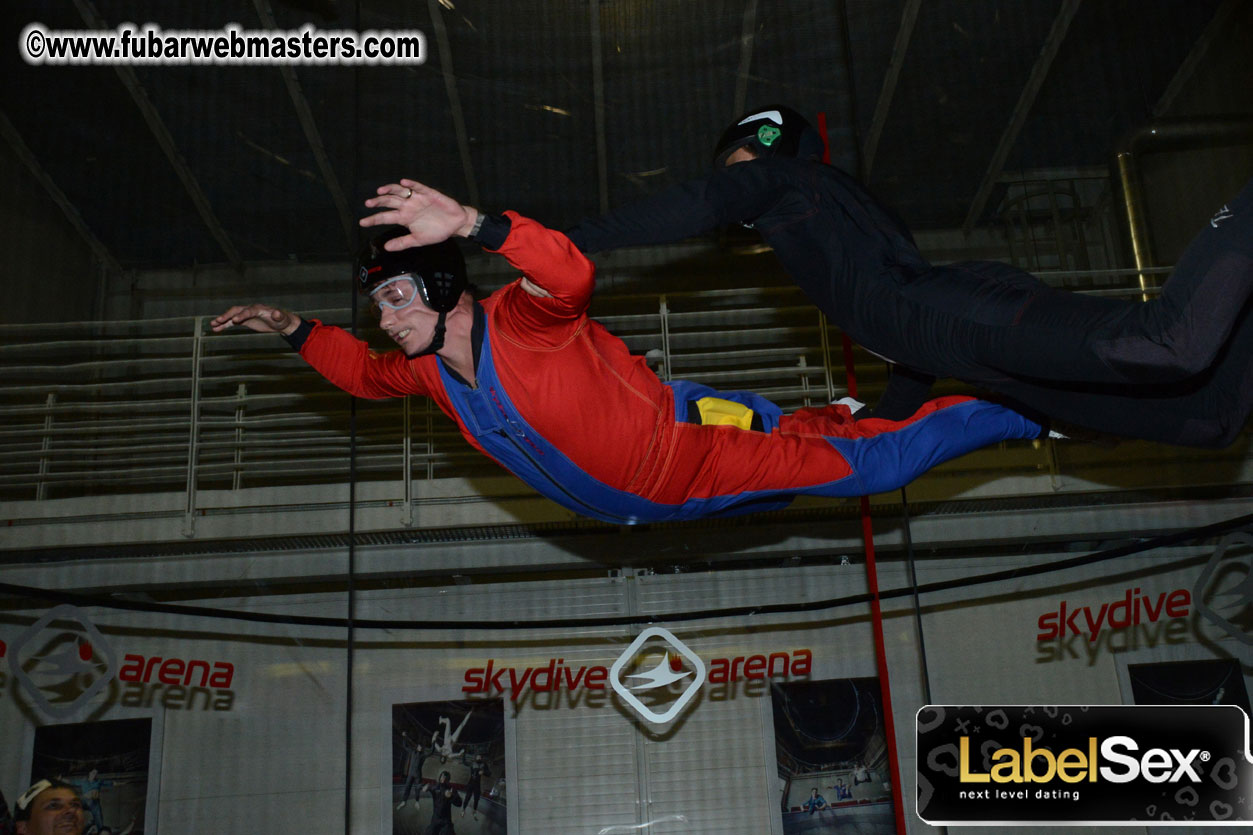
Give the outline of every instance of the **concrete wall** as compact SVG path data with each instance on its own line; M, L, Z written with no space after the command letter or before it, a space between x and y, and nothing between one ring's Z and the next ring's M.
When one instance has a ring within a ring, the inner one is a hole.
M57 675L26 661L35 647L50 664L61 635L83 632L67 611L31 639L21 635L46 610L29 606L0 613L0 637L12 657L0 672L0 717L6 755L0 759L0 785L11 798L27 781L36 726L147 716L157 737L148 756L150 805L142 831L174 833L248 830L287 834L343 832L344 781L351 772L354 832L409 831L391 826L399 788L393 757L392 705L492 697L503 699L509 833L565 833L649 831L757 835L782 832L770 681L740 676L733 682L708 680L684 714L665 729L642 725L609 688L566 687L556 691L526 686L525 673L557 663L573 671L611 665L637 632L630 627L592 626L481 631L456 625L498 618L541 619L644 614L667 626L713 670L721 659L811 650L810 681L875 676L870 617L864 604L806 613L722 617L667 624L668 615L690 610L830 599L866 590L860 556L851 563L681 574L603 575L569 579L438 585L374 584L357 592L356 617L394 624L357 630L353 649L351 766L347 763L348 651L343 629L124 612L100 608L78 611L100 631L92 650L99 659L107 647L130 669L67 716L47 716L12 672L16 658L54 695ZM1244 688L1253 689L1247 648L1200 615L1196 597L1186 613L1088 634L1040 640L1041 619L1065 600L1071 609L1122 600L1131 589L1150 599L1201 586L1205 566L1220 554L1211 545L1172 548L1044 575L924 595L920 614L931 697L924 693L918 628L909 597L889 599L885 605L884 632L909 833L937 832L914 816L914 714L923 704L1132 704L1127 671L1130 664L1242 658ZM252 595L241 581L238 597L200 601L227 610L342 617L346 611L343 592L307 590L292 594ZM1011 555L1012 546L999 555L926 558L918 566L922 584L1061 560L1066 553ZM217 675L231 665L230 680L198 689L175 674L190 659L205 660ZM170 579L214 575L217 556L165 563ZM902 562L880 564L881 589L908 586ZM507 671L486 694L469 693L489 662ZM47 586L66 586L74 565L45 566ZM455 819L458 833L489 832L468 817ZM1229 567L1250 570L1247 550ZM430 621L429 629L404 628L405 620ZM1065 826L1046 830L1054 835L1089 830ZM429 798L415 811L429 817Z

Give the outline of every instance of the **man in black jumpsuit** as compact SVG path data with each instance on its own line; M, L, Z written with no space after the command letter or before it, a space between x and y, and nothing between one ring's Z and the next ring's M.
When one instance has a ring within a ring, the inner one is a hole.
M469 768L470 773L466 785L466 795L461 817L465 816L467 810L473 801L474 820L477 820L477 812L482 793L482 777L491 775L491 771L484 759L482 753L475 753L473 760L469 759L468 754L463 754L462 762Z
M424 835L455 835L452 820L452 806L462 806L462 798L455 788L451 784L451 776L449 771L441 771L437 783L431 786L429 790L433 799L434 807L430 821Z
M410 791L416 786L414 803L419 806L422 792L422 769L425 759L433 753L431 749L420 741L415 742L408 737L406 732L402 731L402 745L408 755L408 766L406 770L406 780L403 787L401 799L396 808L398 810L402 809L409 796Z
M1253 289L1253 182L1217 213L1190 245L1158 298L1146 303L1090 296L1053 289L1022 270L998 262L968 262L935 268L919 253L906 226L847 174L821 162L822 137L798 114L783 106L752 112L724 134L713 173L602 217L583 221L567 234L586 254L625 245L674 241L733 222L752 223L802 290L838 326L865 348L899 366L874 415L889 418L916 410L934 377L951 376L1003 395L1024 409L1103 432L1189 446L1224 447L1235 440L1253 409L1253 321L1248 300Z

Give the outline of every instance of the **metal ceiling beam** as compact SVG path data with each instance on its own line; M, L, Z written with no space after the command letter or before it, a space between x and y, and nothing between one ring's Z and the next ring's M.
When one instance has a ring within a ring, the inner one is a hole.
M450 105L469 197L469 204L477 207L480 203L479 194L469 150L468 138L463 111L457 90L448 35L442 16L438 0L428 0L428 7L440 56L441 71Z
M75 206L47 173L6 115L0 111L0 132L16 155L61 211L71 225L87 244L97 259L102 264L113 274L121 274L122 269L119 263L113 255L88 227Z
M1213 17L1196 42L1170 82L1152 111L1154 118L1160 118L1167 113L1182 89L1191 78L1195 70L1206 54L1213 41L1225 31L1230 20L1236 10L1246 5L1245 0L1226 0L1217 9Z
M891 105L921 4L921 0L907 0L893 47L892 53L869 129L863 147L863 180L868 181L876 154L878 145Z
M1080 0L1064 0L1047 36L1009 121L993 154L987 170L977 190L963 225L963 233L969 234L975 223L982 214L993 189L1002 172L1008 155L1014 146L1064 39L1069 26L1080 5Z
M338 182L310 108L293 68L288 64L280 64L279 69L307 141L313 154L324 183L332 198L340 219L349 252L356 249L356 226L345 195ZM268 0L253 0L263 28L271 30L278 29L271 7Z
M754 45L754 36L757 6L757 0L747 0L742 25L740 60L737 72L735 98L733 118L737 118L744 113L747 108L747 86Z
M214 212L190 167L179 152L171 135L132 68L126 65L116 64L114 68L143 116L156 140L174 169L201 217L232 267L241 272L243 265L239 254ZM96 29L106 29L107 25L89 0L74 0L75 5L87 25Z
M593 72L594 115L596 139L597 167L600 213L605 215L609 210L607 163L607 148L604 94L604 79L600 16L600 0L589 0Z

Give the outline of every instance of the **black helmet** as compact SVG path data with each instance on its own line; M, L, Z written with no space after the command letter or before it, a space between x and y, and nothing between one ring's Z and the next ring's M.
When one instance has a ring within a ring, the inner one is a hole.
M824 150L823 138L809 122L795 110L781 105L770 105L750 111L725 130L715 149L715 167L724 165L727 157L738 148L747 146L759 156L774 155L796 158L821 160Z
M434 311L444 313L451 311L469 285L464 258L460 250L452 240L425 246L409 248L395 252L385 250L383 244L390 240L408 234L409 229L403 227L378 236L367 243L359 253L355 278L359 291L366 295L379 284L398 275L411 275L414 279L423 302Z
M395 252L384 249L385 242L408 233L408 228L401 228L377 236L364 247L358 258L355 280L360 292L367 295L379 284L400 275L409 275L414 279L420 298L426 306L439 314L431 341L424 350L408 356L418 357L436 353L443 347L446 333L446 317L456 306L469 285L463 256L455 243L450 239L437 244L409 248Z

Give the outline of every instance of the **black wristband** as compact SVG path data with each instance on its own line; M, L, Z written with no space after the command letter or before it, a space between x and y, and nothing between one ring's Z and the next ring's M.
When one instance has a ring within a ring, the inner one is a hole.
M489 215L480 213L481 224L477 224L479 228L468 236L489 250L497 250L504 244L511 230L511 220L505 215Z
M302 319L301 323L296 330L289 334L281 334L283 337L293 349L299 352L313 328L313 323L307 319Z

